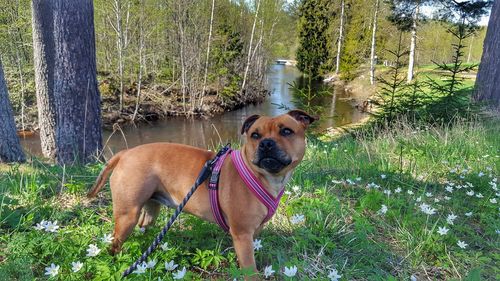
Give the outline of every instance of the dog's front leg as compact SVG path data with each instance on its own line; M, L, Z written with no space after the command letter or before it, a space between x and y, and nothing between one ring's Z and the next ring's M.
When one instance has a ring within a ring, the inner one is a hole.
M235 250L239 263L241 269L250 269L257 272L255 260L254 256L253 237L253 233L248 232L238 233L231 232L232 237ZM254 274L254 279L256 276Z

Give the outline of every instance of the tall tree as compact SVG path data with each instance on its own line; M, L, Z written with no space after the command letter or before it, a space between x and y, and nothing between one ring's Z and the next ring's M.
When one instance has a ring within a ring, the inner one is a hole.
M245 89L247 77L251 61L252 54L252 50L254 37L257 19L258 19L259 12L261 0L257 0L256 9L252 28L250 40L248 49L247 60L243 78L243 80L241 88L241 93L243 93Z
M435 0L390 0L390 4L392 9L392 13L389 19L401 30L410 31L411 35L410 44L410 48L408 62L407 82L409 83L413 80L414 72L415 60L415 56L417 45L417 34L418 24L421 17L420 8L425 4Z
M345 0L341 0L341 12L340 16L339 35L337 45L336 65L336 68L335 73L338 74L340 69L340 65L341 55L342 46L344 30L345 7Z
M297 65L298 69L312 78L316 78L319 74L320 68L327 60L328 54L326 33L329 23L327 12L328 1L322 0L304 0L299 7L299 46L297 50Z
M375 5L374 17L372 31L371 55L370 58L370 83L373 85L375 82L375 74L376 54L376 38L377 24L379 5L379 0L376 0Z
M25 162L25 157L20 144L19 139L16 133L16 129L12 112L12 109L9 101L8 94L7 86L4 78L3 67L0 59L0 136L1 134L0 143L0 162Z
M53 0L54 22L53 28L55 48L54 89L55 105L57 112L56 132L57 160L61 164L65 163L86 162L90 161L95 154L102 149L100 109L100 95L97 87L93 6L92 0Z
M484 43L483 53L476 81L474 97L475 100L487 102L491 105L499 109L500 109L500 91L499 87L500 83L500 1L495 1L492 8L486 36Z
M42 152L44 156L50 159L54 159L56 144L55 138L56 124L56 114L54 98L54 78L55 50L53 34L53 1L39 0L32 0L32 17L33 39L34 62L36 95L38 110L38 119L40 131L40 136Z

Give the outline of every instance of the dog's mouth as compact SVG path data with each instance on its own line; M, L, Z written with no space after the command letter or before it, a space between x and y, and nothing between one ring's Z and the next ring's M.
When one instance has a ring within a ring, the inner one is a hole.
M254 162L258 167L263 169L269 172L274 174L278 173L282 170L292 162L290 158L284 159L279 159L272 157L266 157L268 156L261 158Z

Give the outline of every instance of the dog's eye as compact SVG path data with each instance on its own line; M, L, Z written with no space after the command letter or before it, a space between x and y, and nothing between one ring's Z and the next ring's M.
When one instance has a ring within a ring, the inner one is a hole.
M254 139L260 139L261 137L261 135L255 132L251 134L251 138Z
M289 136L293 134L294 133L291 129L287 128L283 128L282 130L281 128L280 134L283 136Z

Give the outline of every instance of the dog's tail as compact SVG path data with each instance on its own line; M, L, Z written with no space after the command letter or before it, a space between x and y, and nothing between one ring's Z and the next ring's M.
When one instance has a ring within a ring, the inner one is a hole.
M87 192L87 197L91 198L92 197L96 196L96 195L101 189L104 185L110 174L116 165L119 161L124 151L122 151L112 157L106 164L98 176L95 183L88 193Z

